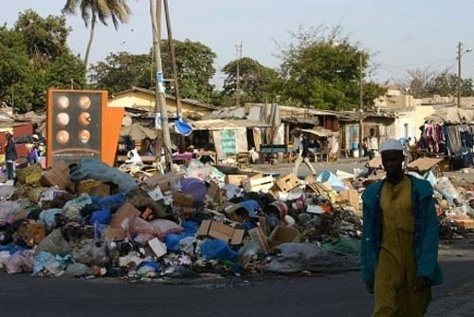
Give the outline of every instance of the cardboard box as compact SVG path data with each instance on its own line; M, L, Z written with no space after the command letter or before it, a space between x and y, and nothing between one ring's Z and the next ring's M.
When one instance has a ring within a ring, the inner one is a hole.
M444 160L441 158L436 158L422 157L424 158L419 158L414 161L409 163L407 166L410 170L416 170L414 171L424 172L428 171L433 167L437 165Z
M197 234L198 237L209 237L213 238L220 239L232 245L237 245L242 244L243 238L244 238L245 230L236 230L231 227L217 222L212 220L203 220Z
M346 201L349 202L350 205L354 207L359 207L360 205L359 198L359 194L357 190L351 189L349 190L343 191L339 193L339 195L338 200L342 202L342 201Z
M253 242L258 244L266 254L270 252L270 247L268 243L265 235L260 227L256 227L248 231L250 237Z
M286 243L298 243L300 240L300 232L296 229L288 227L278 226L272 231L268 239L268 243L271 249L281 244Z
M244 181L249 180L249 176L247 175L226 175L225 179L225 183L228 184L230 184L238 186L242 186L243 182Z
M167 249L166 245L157 238L153 238L147 242L148 245L156 256L158 259L167 253Z
M161 190L163 193L167 191L171 190L173 181L174 182L180 182L183 177L183 175L182 174L174 173L169 173L164 175L157 173L152 176L144 180L144 182L148 187L153 188L157 186L159 186Z
M274 185L274 180L272 176L268 176L264 177L255 179L251 179L243 181L243 186L245 191L248 192L257 192L261 191L266 192Z
M192 207L194 204L194 197L190 194L178 192L177 193L173 193L172 197L173 201L173 205L178 206L188 207Z
M112 216L111 218L110 227L116 229L123 228L122 225L123 221L130 218L137 217L141 215L141 212L132 205L130 203L126 203L120 207Z
M63 161L59 161L51 168L43 173L40 181L43 186L49 187L53 186L57 186L64 189L66 188L69 182L68 176L69 174L69 168L67 164Z
M114 228L108 227L104 229L103 235L106 241L121 241L125 239L126 237L126 233L124 228Z
M292 173L291 173L276 180L275 184L281 191L288 192L300 185L300 181L296 175Z

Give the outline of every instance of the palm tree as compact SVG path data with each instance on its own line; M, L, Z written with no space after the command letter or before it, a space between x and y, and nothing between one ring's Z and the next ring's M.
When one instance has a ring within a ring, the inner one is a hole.
M90 33L84 60L87 69L89 60L91 48L95 32L95 28L97 21L107 26L107 20L111 19L116 30L117 30L120 23L126 23L131 12L126 0L67 0L62 12L62 13L75 15L78 8L87 28L90 26Z

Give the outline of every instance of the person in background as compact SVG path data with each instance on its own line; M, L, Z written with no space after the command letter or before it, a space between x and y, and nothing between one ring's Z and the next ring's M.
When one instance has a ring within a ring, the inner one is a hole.
M367 147L369 156L369 160L371 160L375 157L378 152L378 140L376 136L375 135L375 129L373 128L371 128L369 137L367 139Z
M14 174L15 162L18 158L17 150L16 149L16 145L12 134L8 133L6 135L7 143L5 149L5 156L6 166L7 180L14 179Z
M373 184L367 187L362 197L363 201L363 229L361 241L361 271L362 279L369 293L375 293L375 305L372 317L400 316L424 316L431 299L431 286L438 285L444 281L438 261L438 224L433 195L433 189L428 181L405 174L402 167L404 159L404 148L400 141L391 139L383 143L380 148L382 163L387 174L386 179Z
M36 143L32 145L30 150L27 156L28 164L30 165L34 165L38 163L39 153L39 149L38 151L39 145Z
M297 158L296 158L294 167L293 172L297 176L298 170L303 161L307 166L313 175L316 175L316 172L309 159L309 141L306 136L305 137L300 129L295 129L294 131L295 141L294 141Z

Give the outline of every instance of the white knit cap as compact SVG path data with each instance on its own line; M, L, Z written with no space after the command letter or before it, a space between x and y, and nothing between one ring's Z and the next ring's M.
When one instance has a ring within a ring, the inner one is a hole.
M390 139L381 144L380 148L380 152L382 153L385 151L401 151L403 152L405 150L402 144L399 140L394 139Z

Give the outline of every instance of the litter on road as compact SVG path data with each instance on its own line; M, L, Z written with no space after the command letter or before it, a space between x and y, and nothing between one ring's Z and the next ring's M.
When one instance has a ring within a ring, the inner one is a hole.
M68 165L62 162L45 171L36 165L17 170L17 184L10 181L0 185L0 268L8 274L28 273L33 276L102 277L138 279L197 277L201 274L213 273L222 275L276 273L285 274L305 271L330 273L359 269L360 236L362 231L361 194L368 185L384 177L382 173L367 175L360 170L351 173L323 171L316 178L312 175L301 181L294 173L275 178L256 171L224 168L191 160L177 171L166 174L153 171L115 169L93 159L85 159L76 164ZM474 185L457 178L438 177L430 170L411 173L430 182L434 188L441 239L450 241L463 238L474 226Z

